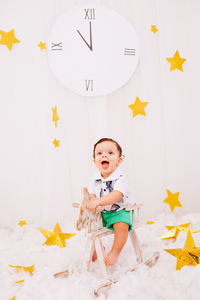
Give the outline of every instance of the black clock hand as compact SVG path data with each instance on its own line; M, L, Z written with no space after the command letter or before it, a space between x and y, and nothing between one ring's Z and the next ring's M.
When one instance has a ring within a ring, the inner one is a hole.
M92 27L91 22L89 22L90 30L90 44L88 44L88 43L82 35L78 29L77 31L78 33L89 48L92 52L93 51L92 40Z

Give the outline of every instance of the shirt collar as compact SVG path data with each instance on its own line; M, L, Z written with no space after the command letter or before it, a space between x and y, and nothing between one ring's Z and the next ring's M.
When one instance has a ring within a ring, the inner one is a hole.
M112 181L117 179L124 174L123 173L119 168L116 168L115 170L109 177L105 178L102 177L100 172L99 171L98 169L95 174L94 173L93 178L95 181L100 180L103 182Z

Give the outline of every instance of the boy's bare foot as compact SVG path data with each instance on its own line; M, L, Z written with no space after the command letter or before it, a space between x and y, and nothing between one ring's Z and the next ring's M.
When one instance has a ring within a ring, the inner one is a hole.
M114 250L113 249L104 257L104 261L106 264L111 266L115 264L119 255L119 253L118 253Z

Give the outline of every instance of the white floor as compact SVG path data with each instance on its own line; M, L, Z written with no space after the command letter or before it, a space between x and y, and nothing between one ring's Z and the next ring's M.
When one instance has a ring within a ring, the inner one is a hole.
M60 248L56 246L42 246L45 240L44 236L38 231L39 224L29 224L22 227L18 225L14 228L0 228L0 300L8 300L15 296L17 300L67 300L94 299L93 290L101 281L98 262L92 263L88 272L83 271L81 263L85 239L83 233L79 233L70 239L66 240L67 244L66 248ZM127 300L125 299L144 300L179 300L195 300L200 298L200 286L199 282L200 274L200 265L183 267L181 271L176 271L176 258L163 251L163 249L174 248L183 248L186 240L186 232L180 232L176 242L167 244L160 239L161 235L168 231L164 225L176 225L191 222L190 228L200 229L200 214L190 214L177 218L172 214L165 215L163 214L154 219L155 224L151 225L144 225L137 230L142 246L145 258L148 258L155 251L160 251L160 258L158 262L154 267L150 268L145 265L140 265L136 271L132 273L126 273L126 270L135 265L135 258L130 241L128 241L119 258L117 263L114 267L110 267L110 272L113 277L118 277L120 281L110 288L103 291L98 299ZM15 265L30 266L35 264L35 270L32 276L22 271L17 271L7 265ZM65 279L54 279L53 274L68 268L70 275ZM71 224L64 224L61 228L63 232L75 232ZM196 246L200 248L200 233L195 233L193 236ZM107 251L112 246L112 238L108 236L105 240L105 244ZM23 284L16 284L15 281L25 280ZM52 224L52 228L45 228L53 231L55 224Z

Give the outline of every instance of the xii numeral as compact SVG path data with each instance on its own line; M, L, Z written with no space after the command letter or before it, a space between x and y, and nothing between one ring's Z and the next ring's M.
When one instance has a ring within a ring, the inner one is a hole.
M53 51L60 50L64 49L62 47L62 42L58 42L60 43L51 43L51 50Z
M93 80L85 80L85 87L86 91L93 91Z
M124 51L124 55L135 55L136 53L136 49L129 48L125 48Z
M92 20L90 19L95 19L95 9L84 9L85 13L85 19L87 19Z

